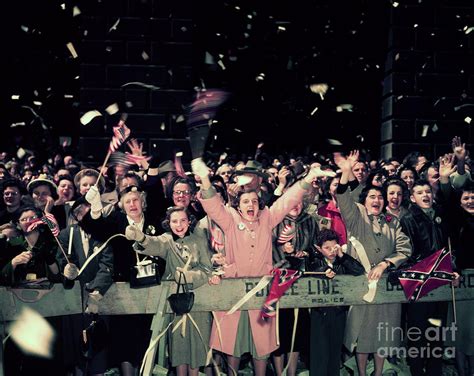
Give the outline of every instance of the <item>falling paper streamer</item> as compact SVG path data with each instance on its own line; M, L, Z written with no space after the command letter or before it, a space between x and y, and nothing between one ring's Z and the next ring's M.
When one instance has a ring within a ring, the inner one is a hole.
M113 115L119 111L119 108L117 103L114 103L110 105L104 110L110 115Z
M121 84L122 89L123 87L132 86L138 86L146 88L153 90L159 90L160 88L160 87L148 84L142 82L138 82L137 81L133 82L129 82L122 85Z
M116 30L118 25L119 25L120 21L120 18L118 18L116 22L111 26L108 32L110 33L112 31Z
M52 358L52 344L55 336L55 332L48 322L39 314L35 311L25 306L17 318L10 326L9 331L11 338L19 347L23 352L37 356L47 358Z
M70 42L68 43L66 44L68 45L66 45L71 54L71 55L74 59L78 57L78 55L72 43Z
M85 113L80 119L81 124L86 125L90 123L95 117L102 116L102 115L99 111L95 110L93 110Z

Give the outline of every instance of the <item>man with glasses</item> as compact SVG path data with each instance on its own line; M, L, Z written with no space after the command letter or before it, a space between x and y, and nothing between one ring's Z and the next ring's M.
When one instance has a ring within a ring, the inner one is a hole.
M4 204L4 209L0 211L0 225L11 221L15 219L18 210L21 204L22 193L26 192L20 181L16 179L9 179L3 182L1 190Z

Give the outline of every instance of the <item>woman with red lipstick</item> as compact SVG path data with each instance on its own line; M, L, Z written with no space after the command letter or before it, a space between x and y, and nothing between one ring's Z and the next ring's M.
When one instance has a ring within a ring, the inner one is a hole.
M212 268L206 233L200 227L195 227L196 219L183 207L174 206L168 209L162 226L168 232L158 236L148 236L135 226L129 225L126 230L127 239L136 241L134 246L136 250L143 254L162 257L166 260L166 267L163 279L180 279L180 273L184 273L187 283L192 283L194 289L208 282L212 283ZM206 366L206 358L211 326L211 312L192 312L191 316L200 330L200 335L190 320L186 320L185 337L183 337L180 330L173 331L169 338L171 365L175 367L177 376L197 376L201 367ZM174 321L179 323L179 315ZM189 267L185 266L189 263Z
M302 201L304 194L311 188L311 184L318 176L318 170L314 169L301 181L295 184L282 195L271 207L267 208L254 190L240 192L234 200L231 207L226 207L213 189L209 177L209 170L205 163L200 158L192 161L193 172L200 177L202 183L199 199L208 216L219 225L224 232L225 236L224 278L259 277L270 274L272 267L272 231L297 204ZM220 351L227 355L229 367L228 373L237 372L241 356L245 353L249 353L253 356L255 376L265 376L267 360L271 352L277 349L276 334L276 320L264 321L260 319L260 310L249 311L240 311L227 315L223 312L216 312L216 318L219 322L222 335L218 336L216 324L214 320L210 343L212 348Z
M385 197L387 204L385 208L386 214L395 216L400 220L404 215L408 213L408 208L409 193L405 182L398 178L391 178L385 182L384 187L385 193Z
M348 189L350 183L356 180L352 170L353 166L357 159L358 151L352 158L345 158L341 156L335 161L342 171L342 175L337 190L337 201L348 232L348 254L361 262L367 274L369 282L378 281L387 268L393 265L397 267L411 255L411 246L409 238L402 232L400 223L396 217L390 217L383 214L385 204L382 187L366 186L360 196L360 203L354 202ZM352 352L355 348L359 375L365 376L369 354L374 354L375 376L381 376L385 357L379 354L379 349L387 349L385 355L392 348L399 346L399 338L395 335L381 335L377 328L381 323L390 329L400 327L401 313L401 304L384 304L380 305L359 305L351 307L348 315L344 341L344 345Z

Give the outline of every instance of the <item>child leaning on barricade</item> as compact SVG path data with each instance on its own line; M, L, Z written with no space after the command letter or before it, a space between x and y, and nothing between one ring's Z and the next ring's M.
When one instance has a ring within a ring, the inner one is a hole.
M340 371L341 353L343 341L347 309L347 306L335 306L333 307L320 307L311 309L310 363L310 375L313 376L319 375L324 376L335 375L339 375ZM316 247L317 251L313 262L310 266L310 270L314 272L324 272L323 278L327 278L331 279L340 274L360 275L364 274L364 268L357 260L343 252L341 245L339 245L339 238L336 232L328 229L323 229L320 233L317 239Z

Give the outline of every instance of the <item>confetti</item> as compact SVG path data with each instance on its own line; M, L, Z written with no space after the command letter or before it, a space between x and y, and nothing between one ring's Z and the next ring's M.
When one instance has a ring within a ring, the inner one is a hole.
M185 118L183 115L179 115L176 119L176 123L182 122L186 119Z
M29 29L27 26L21 25L21 29L25 32L27 33Z
M425 125L427 124L423 125L422 133L421 137L423 137L423 138L427 136L429 128L429 125Z
M175 156L178 157L182 157L183 156L183 152L177 152Z
M317 112L319 108L317 107L315 107L312 111L310 115L312 116Z
M10 128L13 128L21 126L26 126L26 123L24 122L18 122L16 123L12 123L10 126Z
M432 128L433 133L434 132L437 132L439 128L438 127L436 123L435 123Z
M20 95L12 95L11 98L13 100L19 100L20 99Z
M142 59L146 61L150 59L149 55L144 51L143 51L141 55Z
M326 93L329 87L328 86L326 83L316 83L318 84L314 84L310 85L310 89L313 93L321 95L320 96L322 101L323 99L324 101L324 96Z
M234 131L240 133L242 133L242 130L235 128L234 127Z
M75 97L71 94L65 94L64 97L66 99L71 99Z
M16 154L19 159L22 159L26 154L26 153L25 149L24 149L20 147L17 151L17 153Z
M349 111L347 112L352 112L353 110L353 105L351 104L341 104L336 107L336 111L338 112Z
M218 60L217 64L223 69L221 70L225 70L226 68L223 62L221 61L223 60Z
M339 146L343 144L338 140L336 139L332 139L328 138L327 140L330 145L337 145Z
M37 106L41 106L42 104L42 102L38 101L33 101L33 104Z
M78 57L78 55L72 43L70 42L68 43L66 44L68 45L66 45L71 54L71 55L74 59Z
M92 121L95 117L102 116L102 115L99 111L95 110L93 110L85 113L80 119L81 124L86 125Z
M251 182L252 181L252 177L243 175L240 175L236 177L236 183L241 186L245 185Z
M162 122L160 128L161 131L165 131L165 124L166 123Z
M118 18L116 22L110 27L108 32L110 33L112 31L116 30L120 22L120 18Z
M73 9L73 17L75 17L81 14L81 13L80 9L76 6L74 6Z
M12 339L20 348L23 352L45 358L52 358L52 344L55 336L55 332L47 321L35 311L25 306L22 311L15 321L10 326L9 331Z
M114 103L110 105L104 110L110 115L113 115L119 111L119 108L117 103Z
M428 321L428 322L434 326L439 327L441 327L442 321L443 320L433 318L429 318Z
M465 26L463 29L466 35L467 35L473 31L474 29L474 27L470 26L472 27Z
M464 118L464 121L468 124L470 124L472 120L472 118L468 116Z

